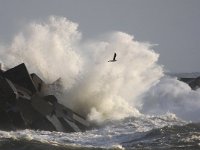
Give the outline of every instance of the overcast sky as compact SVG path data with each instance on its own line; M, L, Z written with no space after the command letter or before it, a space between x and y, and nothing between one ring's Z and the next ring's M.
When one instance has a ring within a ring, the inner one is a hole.
M165 69L174 72L190 72L195 71L200 72L200 0L0 0L0 40L6 42L12 39L15 34L21 29L24 24L34 20L47 19L50 15L63 16L79 24L79 29L82 33L84 38L90 38L95 37L101 34L115 30L125 32L134 36L136 40L143 41L147 41L159 45L154 48L156 52L160 54L159 63L165 66Z

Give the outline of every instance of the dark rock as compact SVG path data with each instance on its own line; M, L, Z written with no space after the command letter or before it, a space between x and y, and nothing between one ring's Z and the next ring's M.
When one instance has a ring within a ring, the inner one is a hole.
M89 124L86 119L72 110L59 103L57 99L54 95L45 95L42 91L43 88L48 86L34 73L30 75L24 63L19 65L6 71L0 70L0 130L6 130L27 129L25 128L34 129L54 131L70 132L79 131L83 131L89 128Z
M184 82L188 84L191 88L191 89L196 90L199 88L200 88L200 75L199 77L193 78L179 78L179 80Z

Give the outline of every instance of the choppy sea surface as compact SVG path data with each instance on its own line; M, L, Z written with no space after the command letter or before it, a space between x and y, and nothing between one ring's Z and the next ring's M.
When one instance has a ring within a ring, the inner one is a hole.
M126 118L120 121L109 121L103 125L84 132L66 133L60 132L38 131L31 130L5 131L0 131L0 149L3 150L46 150L44 149L53 150L83 149L149 149L200 149L200 123L191 123L183 121L170 114L160 117L145 116L137 118Z

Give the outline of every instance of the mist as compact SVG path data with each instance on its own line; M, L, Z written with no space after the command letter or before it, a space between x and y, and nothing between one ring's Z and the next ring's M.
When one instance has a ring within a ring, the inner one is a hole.
M49 86L47 93L55 94L60 103L87 117L89 121L102 122L109 120L117 120L132 116L138 117L143 114L148 115L155 115L164 114L169 112L173 113L179 117L186 120L191 119L194 121L198 120L196 113L200 110L199 100L200 96L199 92L193 91L185 84L174 78L168 77L164 77L163 66L158 63L159 55L153 49L153 44L146 42L140 42L135 39L133 35L118 31L106 33L99 35L95 38L91 39L85 39L78 27L78 23L75 23L63 17L50 16L47 20L32 22L15 35L11 43L1 43L0 50L0 60L6 67L11 68L21 63L25 63L29 71L38 74ZM108 62L113 56L115 52L117 53L116 62ZM59 78L59 84L51 84Z

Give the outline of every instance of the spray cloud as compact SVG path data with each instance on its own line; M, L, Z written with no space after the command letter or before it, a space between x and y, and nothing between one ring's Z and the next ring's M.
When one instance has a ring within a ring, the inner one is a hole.
M61 77L63 87L61 92L53 91L62 103L80 113L87 115L90 120L101 121L108 119L120 119L132 115L137 116L141 113L154 114L165 113L169 111L176 114L180 117L188 119L191 114L195 119L194 111L190 108L194 107L196 112L199 107L197 100L199 96L198 92L193 91L183 83L171 78L160 78L164 75L162 68L157 62L159 55L152 50L152 45L148 43L144 43L136 41L133 36L122 32L113 32L105 35L98 39L93 39L87 40L83 38L80 31L78 31L78 24L70 21L63 17L56 17L52 16L46 21L42 23L31 23L21 32L14 37L13 42L0 51L0 60L10 68L22 62L26 64L30 72L35 72L49 84ZM109 58L111 60L115 51L117 54L117 61L113 63L108 63ZM187 113L181 110L182 106L188 109ZM190 103L185 99L191 99ZM166 106L162 108L162 104ZM140 113L138 110L140 105Z

